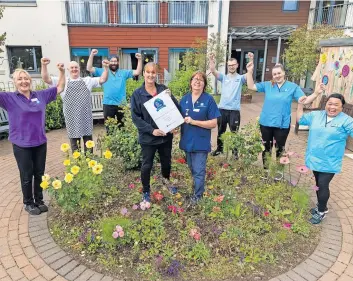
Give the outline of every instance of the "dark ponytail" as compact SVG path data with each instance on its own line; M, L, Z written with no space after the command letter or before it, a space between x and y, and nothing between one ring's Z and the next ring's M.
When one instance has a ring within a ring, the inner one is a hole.
M326 102L326 103L328 102L330 98L336 98L340 100L342 104L342 106L346 103L345 100L344 96L338 93L334 93L330 95L329 96Z

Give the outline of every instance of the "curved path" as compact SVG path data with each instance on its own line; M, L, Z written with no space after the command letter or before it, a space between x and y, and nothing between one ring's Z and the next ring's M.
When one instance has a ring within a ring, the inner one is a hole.
M52 280L56 281L65 280L83 280L119 281L117 279L97 273L78 263L57 246L50 235L47 224L46 213L39 216L29 216L23 209L18 170L12 151L12 145L4 139L0 144L0 256L0 281L30 280L41 281ZM324 223L319 245L311 256L293 269L271 280L272 281L353 281L353 235L352 231L353 221L353 160L345 157L343 165L343 171L340 175L336 175L331 185L330 213ZM59 130L48 133L48 142L47 171L51 176L62 175L62 160L59 148L61 143L67 141L65 130ZM242 106L242 124L256 118L260 113L263 97L260 95L255 97L252 104ZM301 133L298 138L291 133L288 142L290 150L304 153L306 142L306 133ZM96 130L102 130L102 127L97 127Z

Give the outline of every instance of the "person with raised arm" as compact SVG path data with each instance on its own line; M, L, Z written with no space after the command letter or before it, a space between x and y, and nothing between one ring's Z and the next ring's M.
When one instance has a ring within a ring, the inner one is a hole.
M80 78L80 69L78 63L74 61L71 61L68 68L69 72L69 77L66 78L66 86L61 95L63 102L63 109L68 137L70 141L72 152L81 150L81 138L83 139L84 145L84 152L89 150L85 145L87 141L93 140L93 121L91 95L92 89L101 85L107 80L109 62L105 60L103 63L104 71L100 77L93 78L88 76L89 77ZM48 58L42 58L42 67L41 72L42 78L47 85L56 86L58 82L58 77L50 77L46 66L51 62ZM91 148L89 151L93 152Z
M0 107L7 111L9 119L9 140L12 144L13 148L13 152L19 169L24 207L25 211L32 215L38 215L43 212L47 212L48 208L43 201L43 193L40 185L45 171L45 167L47 148L47 141L45 127L46 109L46 105L55 100L60 93L64 90L65 84L65 71L63 63L58 63L57 66L59 73L58 82L56 87L52 87L44 90L34 91L31 90L32 84L32 79L28 72L22 69L16 69L13 74L13 80L16 90L15 92L0 92Z

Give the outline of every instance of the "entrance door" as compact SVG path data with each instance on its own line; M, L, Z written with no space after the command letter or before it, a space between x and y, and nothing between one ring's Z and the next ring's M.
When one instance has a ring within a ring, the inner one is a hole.
M232 52L232 57L236 58L237 59L239 64L239 68L238 70L239 74L243 74L247 73L246 66L249 60L248 59L248 53L251 52L254 54L254 72L253 77L256 82L257 82L261 81L262 75L262 71L264 60L264 50L262 49L238 49Z

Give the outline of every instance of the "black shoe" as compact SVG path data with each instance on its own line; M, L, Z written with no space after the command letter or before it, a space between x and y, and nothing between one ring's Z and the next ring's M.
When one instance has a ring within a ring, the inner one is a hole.
M212 156L217 156L221 154L222 152L218 150L216 150L212 152L211 155Z
M25 205L25 210L31 215L39 215L41 214L41 210L33 204L29 204L31 205Z
M43 203L39 203L41 204L35 204L35 206L39 208L42 213L44 212L48 212L48 207Z

